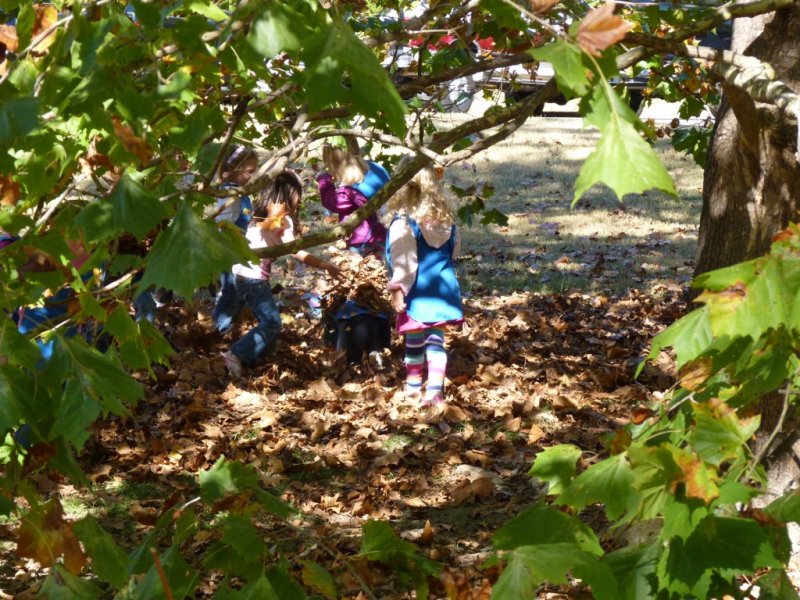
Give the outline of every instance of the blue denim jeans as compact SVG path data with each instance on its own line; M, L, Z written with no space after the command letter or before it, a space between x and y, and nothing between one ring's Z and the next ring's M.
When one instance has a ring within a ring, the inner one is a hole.
M231 345L231 351L247 366L253 366L275 341L281 329L280 313L272 294L270 282L266 280L259 280L242 277L234 277L229 274L223 274L222 287L218 296L213 315L214 322L220 332L225 332L230 328L237 313L244 307L250 308L259 324Z

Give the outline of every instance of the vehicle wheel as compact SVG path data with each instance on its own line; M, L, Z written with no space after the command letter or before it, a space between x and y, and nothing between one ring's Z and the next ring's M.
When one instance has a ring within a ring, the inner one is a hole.
M471 75L453 80L448 85L446 94L442 100L442 104L446 111L451 112L467 112L471 108L476 90L475 80Z

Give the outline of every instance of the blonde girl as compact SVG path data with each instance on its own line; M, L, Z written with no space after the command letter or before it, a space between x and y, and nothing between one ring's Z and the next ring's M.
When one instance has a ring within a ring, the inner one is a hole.
M447 360L445 345L445 327L460 325L463 321L460 287L455 273L454 262L460 251L460 236L455 221L454 206L442 187L433 169L426 166L387 202L387 212L390 216L387 249L387 258L392 274L388 285L392 298L392 305L398 314L397 331L405 336L406 394L409 398L421 400L422 405L437 405L444 401L444 383ZM423 372L427 365L427 379L423 396Z

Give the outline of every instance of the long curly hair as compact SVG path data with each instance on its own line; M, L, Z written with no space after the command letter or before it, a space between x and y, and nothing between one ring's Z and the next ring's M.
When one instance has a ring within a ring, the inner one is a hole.
M344 186L348 186L356 184L362 181L369 168L368 164L361 156L356 144L348 143L348 150L341 149L327 144L323 146L322 151L323 161L326 167L331 173L338 184Z
M424 167L407 183L396 192L385 205L385 214L381 219L387 227L397 215L406 215L418 223L425 221L438 223L449 226L455 223L456 208L455 203L450 195L441 184L433 168L429 167ZM405 158L399 163L398 168L402 168L403 164L409 160Z

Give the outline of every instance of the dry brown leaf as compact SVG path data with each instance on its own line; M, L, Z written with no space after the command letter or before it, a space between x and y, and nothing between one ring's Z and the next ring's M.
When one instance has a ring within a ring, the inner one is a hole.
M459 506L464 503L474 501L478 499L486 499L492 496L495 490L495 486L492 480L488 477L480 477L471 481L467 480L461 482L454 487L450 492L451 497L455 506Z
M432 541L434 534L434 530L431 525L430 520L426 520L424 525L423 530L418 541L421 544L428 544Z
M73 574L79 574L85 564L86 560L79 543L72 530L72 525L63 520L63 509L57 499L52 499L34 508L23 518L16 532L17 546L16 551L18 555L36 560L44 567L52 566L57 558L63 556L66 568Z
M34 41L40 35L49 30L58 21L58 9L52 4L34 4L35 18L32 33ZM36 43L32 48L32 53L36 55L44 55L55 40L56 34L55 27L50 33Z
M137 136L129 126L121 122L119 118L115 116L112 119L116 136L124 148L130 153L137 157L141 163L147 163L152 157L153 151L142 138Z
M9 175L0 176L0 205L7 206L15 206L20 197L20 185Z
M604 5L591 10L580 23L577 35L577 41L583 50L596 57L601 56L602 51L624 38L631 25L619 17L613 14L614 8L614 2L608 2Z
M545 437L545 433L543 429L537 424L532 424L528 437L528 444L534 445L538 443L541 439Z
M531 11L538 15L543 15L550 11L554 6L558 4L560 0L528 0Z
M711 376L713 368L713 362L711 358L706 357L688 363L682 367L679 373L679 380L682 387L689 391L695 391Z

